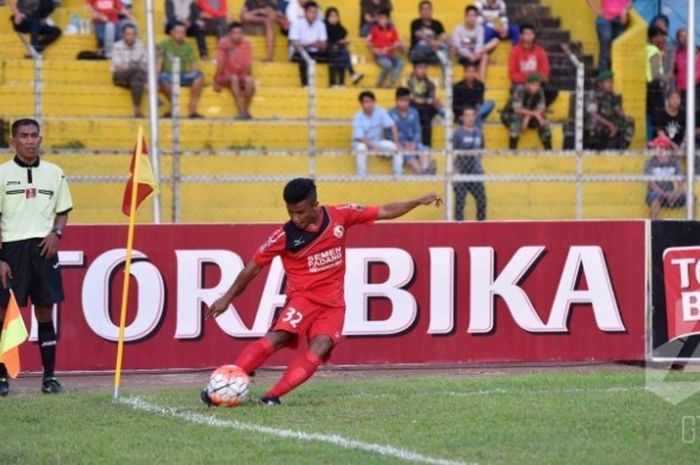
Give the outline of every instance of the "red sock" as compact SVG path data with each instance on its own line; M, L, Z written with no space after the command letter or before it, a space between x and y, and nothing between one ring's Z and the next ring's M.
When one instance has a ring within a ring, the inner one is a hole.
M302 384L309 379L323 362L317 355L310 351L306 351L290 363L283 376L275 386L264 395L266 397L280 397Z
M263 337L258 340L248 345L239 356L235 362L235 365L239 366L244 371L249 374L253 372L263 364L275 351L272 343L267 337Z

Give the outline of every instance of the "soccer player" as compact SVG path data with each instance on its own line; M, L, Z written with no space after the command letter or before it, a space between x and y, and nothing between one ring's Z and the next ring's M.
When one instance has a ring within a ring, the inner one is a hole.
M285 346L296 346L300 338L307 338L308 349L291 362L279 382L262 396L259 402L266 405L279 405L281 397L308 380L319 367L330 358L332 349L340 340L345 310L344 296L345 250L347 229L355 225L372 223L377 220L395 219L422 205L441 206L442 198L436 194L430 193L414 200L392 203L382 206L366 207L351 205L319 206L315 182L311 179L297 178L286 184L283 194L290 221L274 232L259 249L225 294L213 303L207 311L207 318L215 317L228 310L231 301L242 293L254 277L277 256L281 257L287 279L287 302L266 335L246 347L234 363L250 375L274 353ZM201 394L202 402L211 404L205 388Z
M11 127L11 142L16 154L14 159L0 165L0 231L2 243L0 269L0 332L9 299L8 288L11 284L19 307L27 306L28 296L34 306L38 325L39 346L44 372L41 391L48 394L62 393L62 387L54 375L56 352L56 337L52 314L53 305L63 301L64 297L57 253L60 239L73 204L65 176L58 166L40 159L39 152L42 140L39 123L32 119L18 119ZM0 363L0 397L9 393L6 367Z

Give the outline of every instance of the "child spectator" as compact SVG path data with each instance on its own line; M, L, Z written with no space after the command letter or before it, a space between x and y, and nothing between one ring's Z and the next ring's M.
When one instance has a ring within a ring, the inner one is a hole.
M297 49L300 47L306 50L310 57L316 61L326 61L327 35L325 25L318 15L319 8L317 2L310 1L305 4L305 15L303 19L292 22L289 34L289 40L294 50L292 61L299 62L299 70L302 87L308 86L308 67L306 62Z
M377 21L377 16L380 11L387 10L391 14L393 8L391 0L361 0L360 32L360 36L364 38L368 36L370 31Z
M673 152L678 152L685 143L686 133L686 115L681 105L681 98L678 90L672 90L668 92L666 102L664 109L656 114L654 118L654 128L656 137L661 137L670 141Z
M476 121L476 125L481 127L495 106L494 100L484 100L485 90L485 86L482 81L477 79L476 64L469 62L464 67L464 78L453 85L453 114L457 123L462 124L462 116L465 108L470 107L475 109L477 113Z
M414 62L417 61L424 61L430 64L442 64L439 54L442 54L443 59L447 58L447 54L449 47L448 37L441 22L433 18L433 10L432 3L428 0L422 0L419 5L419 9L420 17L412 21L411 26L411 42L409 54L409 59Z
M520 29L520 42L512 48L509 56L508 69L510 79L513 86L523 85L528 75L532 73L537 72L540 77L543 90L546 98L546 105L549 106L556 98L559 92L554 89L549 88L547 84L550 76L550 69L548 56L544 48L536 43L536 32L534 26L527 24L523 24Z
M599 43L599 62L598 67L599 71L611 69L611 51L612 43L616 38L622 34L629 21L629 10L631 6L631 0L600 0L599 6L596 0L586 0L589 6L595 13L597 17L596 22L596 27Z
M668 179L657 179L648 182L646 202L650 209L650 219L658 219L662 208L669 208L674 209L683 207L686 202L685 183ZM668 178L674 176L679 176L683 174L679 159L671 156L671 142L664 138L657 138L649 143L649 147L653 149L653 156L645 163L644 175L660 178Z
M130 12L123 7L120 0L87 0L87 5L92 15L94 31L98 42L98 53L107 58L111 58L114 43L121 39L121 31L119 27L120 16L125 17L133 21L133 17Z
M397 149L399 145L398 131L393 120L385 110L375 105L375 95L370 91L363 91L358 98L362 109L354 115L352 124L353 130L353 147L356 157L358 176L363 177L367 176L367 161L368 151L376 151L381 156L391 156L393 161L393 175L398 176L402 175L403 165L403 158ZM385 130L391 130L391 141L385 138Z
M272 62L274 57L275 37L274 27L275 23L279 24L280 28L286 31L289 27L289 23L286 17L278 11L277 6L273 0L246 0L241 11L241 21L247 25L259 25L263 26L266 40L266 54L262 61L267 62Z
M200 19L204 21L204 29L206 34L214 35L218 38L225 36L227 32L227 21L228 11L227 0L198 0L198 4L200 11Z
M239 22L232 22L229 26L229 34L218 41L216 60L217 64L213 87L216 92L220 92L224 88L230 89L237 111L236 120L250 120L252 117L249 110L255 89L252 73L253 54L250 42L244 38L243 25Z
M10 0L8 3L11 15L10 18L13 28L17 33L30 33L30 43L33 49L38 53L42 53L46 47L55 41L60 37L62 32L60 28L55 26L49 22L49 17L55 8L55 3L51 0L28 1L16 0Z
M417 110L411 106L411 93L409 89L404 87L399 87L396 91L396 106L389 111L389 115L393 119L398 131L398 135L399 149L414 153L404 155L404 160L414 173L419 174L434 174L431 169L431 160L428 152L428 148L421 143L421 129L420 118Z
M484 43L485 28L478 21L478 10L472 5L468 5L465 10L465 18L464 23L456 26L452 35L452 48L455 52L459 62L463 67L469 63L476 63L479 67L479 74L481 81L485 81L488 61L488 54L498 43L498 39L493 39L487 44ZM461 118L461 111L459 115Z
M114 44L111 67L113 84L120 87L124 87L130 89L133 107L133 113L135 117L140 118L144 116L140 108L144 90L147 82L147 55L143 44L137 37L136 28L130 24L123 27L123 39Z
M613 149L612 150L628 149L634 134L634 120L625 114L622 104L622 96L613 90L613 73L609 70L599 71L596 81L596 88L587 97L585 106L586 110L584 118L584 147L599 150Z
M403 61L397 54L398 51L405 51L405 47L400 41L399 35L394 25L390 23L390 14L389 10L380 10L376 18L376 23L371 29L367 38L368 44L374 55L374 57L381 70L376 87L383 87L392 88L400 76L404 65Z
M458 174L473 175L483 175L484 171L481 161L482 155L480 151L484 146L483 130L476 125L477 113L476 109L472 107L465 107L460 118L463 125L453 133L453 148L458 151L468 151L472 153L460 153L456 155L454 162L454 169ZM484 182L456 182L452 185L455 192L455 220L463 222L467 193L471 193L475 200L476 206L476 219L483 222L486 218L487 203Z
M436 95L436 86L428 76L428 63L424 61L419 61L414 63L414 69L410 76L406 79L406 87L411 91L411 101L412 105L419 112L422 131L422 142L425 146L432 147L432 119L443 109L443 104Z
M347 31L340 21L340 16L337 8L331 7L326 10L325 21L328 44L329 78L331 87L344 86L345 82L345 74L347 70L351 75L352 84L357 84L363 79L364 74L355 72L348 49L349 41L347 37Z
M475 0L474 5L478 11L479 23L485 27L485 43L490 43L493 39L502 40L510 40L513 45L518 43L520 36L519 28L515 25L509 24L509 19L507 13L506 2L503 0Z
M688 84L687 79L687 73L689 58L687 44L688 34L686 29L679 29L676 34L678 45L676 52L675 64L676 88L680 93L682 101L685 102ZM694 54L695 66L695 77L693 85L696 87L696 103L700 97L699 87L700 81L700 53L696 50Z
M208 53L204 30L205 24L203 19L200 19L200 12L197 0L166 0L165 6L166 12L166 34L168 34L173 24L178 21L184 23L187 29L187 37L194 37L196 41L200 59L205 60L209 58Z
M541 87L541 76L536 71L526 77L526 84L515 88L508 103L501 113L502 122L509 128L509 149L516 150L521 132L530 128L537 128L541 142L546 150L552 150L551 135L548 121L545 112L546 108L544 92Z
M203 118L197 111L197 106L204 84L204 75L199 68L195 52L192 46L185 41L186 33L186 24L177 21L171 28L169 38L161 42L158 46L158 58L157 69L159 73L159 82L160 88L168 100L172 101L173 69L173 59L180 58L180 86L191 87L191 93L188 107L190 118ZM166 113L165 117L170 117L172 113Z

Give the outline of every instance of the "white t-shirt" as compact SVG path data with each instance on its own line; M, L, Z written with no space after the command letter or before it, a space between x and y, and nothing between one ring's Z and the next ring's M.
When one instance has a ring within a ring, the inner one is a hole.
M325 24L321 19L317 19L315 22L310 24L305 18L292 22L288 37L290 41L297 42L308 50L311 51L318 51L317 47L311 45L317 42L327 42L327 34Z

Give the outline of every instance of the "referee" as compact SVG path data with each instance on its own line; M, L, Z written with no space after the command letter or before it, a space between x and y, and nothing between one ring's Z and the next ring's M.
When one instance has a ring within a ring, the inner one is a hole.
M10 144L15 150L15 158L0 165L0 233L1 239L0 264L0 332L4 319L11 286L20 307L26 306L29 298L34 306L38 327L38 337L44 373L41 390L48 394L62 393L62 387L54 375L56 352L56 337L52 313L53 305L64 301L64 296L57 254L59 242L72 206L72 200L65 176L59 166L40 160L39 152L42 141L39 123L32 119L21 119L12 123ZM0 363L0 396L6 396L9 392L6 367Z

